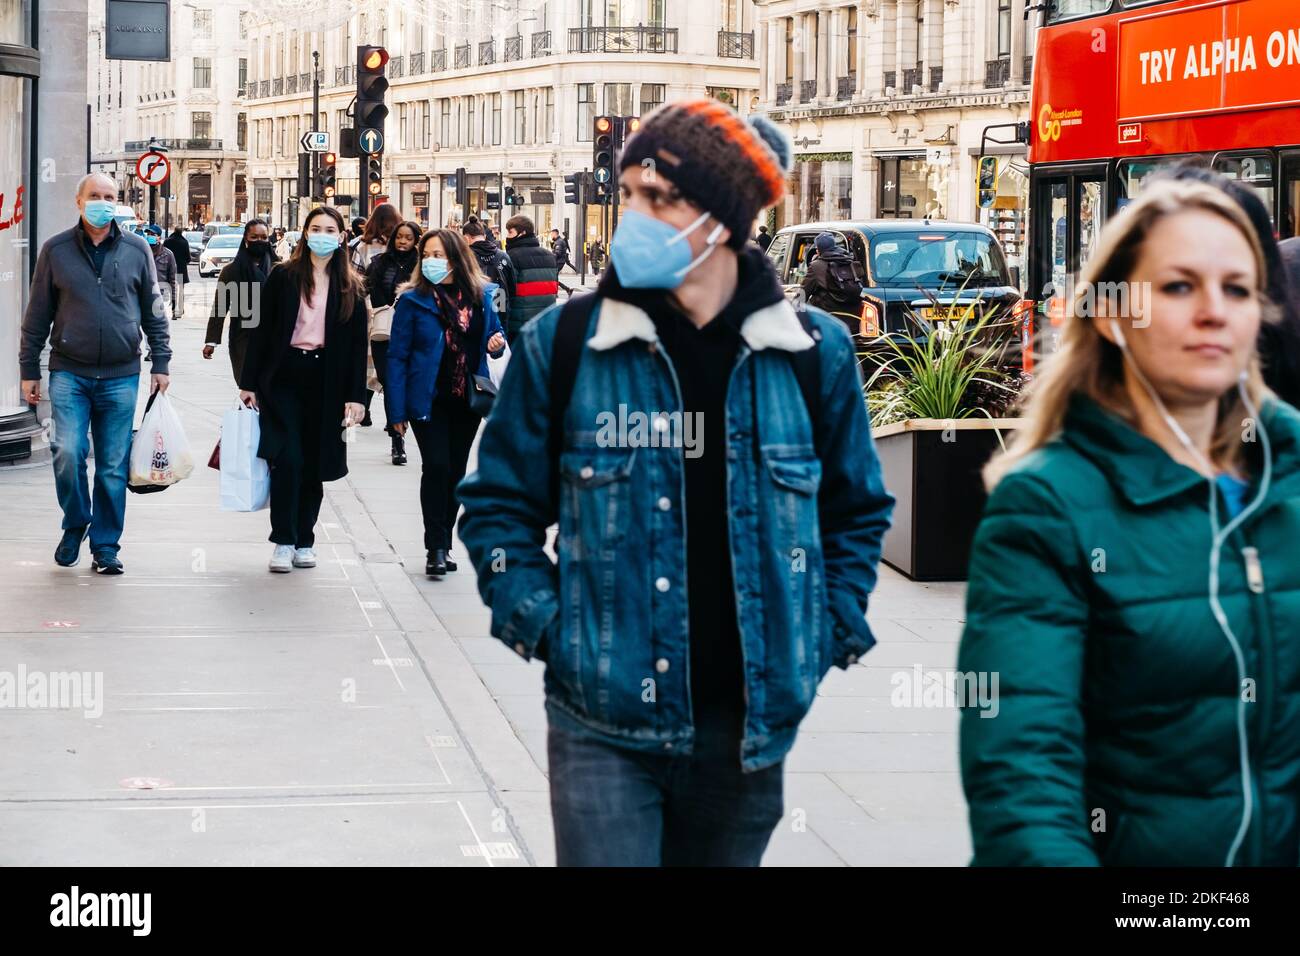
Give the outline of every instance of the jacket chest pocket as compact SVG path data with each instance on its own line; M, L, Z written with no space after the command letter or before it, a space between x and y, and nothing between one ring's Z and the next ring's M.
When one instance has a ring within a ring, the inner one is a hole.
M769 504L768 512L776 518L773 533L777 535L776 544L786 550L802 548L805 554L820 549L817 502L822 476L821 462L809 451L803 450L801 446L778 446L762 449L763 474L759 477Z
M630 503L631 475L637 448L575 448L563 453L560 464L565 506L561 512L560 529L584 560L596 549L603 553L622 539Z

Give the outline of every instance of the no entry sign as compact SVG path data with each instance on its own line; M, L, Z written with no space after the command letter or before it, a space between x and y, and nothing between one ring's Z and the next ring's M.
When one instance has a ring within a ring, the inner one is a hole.
M166 156L158 152L150 151L143 154L137 162L136 169L137 177L148 186L160 186L168 179L170 172L170 165Z

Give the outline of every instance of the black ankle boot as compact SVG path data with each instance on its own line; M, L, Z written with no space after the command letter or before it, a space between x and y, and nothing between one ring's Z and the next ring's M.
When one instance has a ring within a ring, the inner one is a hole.
M453 573L457 571L458 567L457 563L452 558L450 550L448 550L445 555L444 562L448 573Z
M443 549L438 549L427 554L426 574L431 577L439 577L447 574L446 553Z
M391 457L393 465L398 466L407 464L407 456L405 451L404 438L400 435L393 435L392 440Z

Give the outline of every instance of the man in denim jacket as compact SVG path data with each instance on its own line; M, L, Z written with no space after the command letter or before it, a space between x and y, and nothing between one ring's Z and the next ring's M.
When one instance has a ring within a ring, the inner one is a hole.
M670 103L646 117L621 154L624 215L590 316L567 407L552 409L554 349L562 308L554 307L523 328L480 447L477 470L460 487L465 510L460 529L492 614L492 633L525 658L545 660L551 798L559 865L757 865L782 812L782 762L828 668L852 664L875 643L864 618L893 501L882 486L851 341L843 326L816 309L801 323L761 250L746 241L757 215L781 198L791 153L783 134L761 118L747 123L712 99ZM558 520L557 566L543 550L547 527Z

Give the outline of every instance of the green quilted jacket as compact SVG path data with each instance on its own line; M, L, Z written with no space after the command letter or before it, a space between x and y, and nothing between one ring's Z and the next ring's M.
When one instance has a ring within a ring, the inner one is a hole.
M1297 866L1300 852L1300 412L1271 398L1260 413L1274 452L1272 482L1265 503L1223 544L1219 577L1222 606L1242 651L1246 681L1241 681L1233 648L1213 617L1209 601L1209 484L1089 398L1074 398L1061 436L1023 461L991 494L973 549L959 671L996 674L996 706L965 705L961 717L961 764L977 865L1223 866L1247 817L1234 865ZM1250 444L1253 502L1262 472L1262 440ZM1248 755L1244 769L1237 722L1243 708ZM1218 490L1221 525L1229 523L1226 505Z

